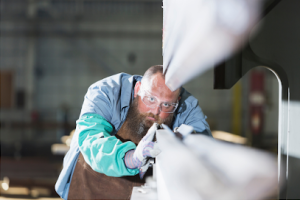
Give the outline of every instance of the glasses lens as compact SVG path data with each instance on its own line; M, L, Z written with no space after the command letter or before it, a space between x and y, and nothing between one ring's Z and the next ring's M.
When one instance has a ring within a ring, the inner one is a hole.
M161 111L163 112L170 113L174 112L176 109L176 105L171 105L167 106L167 107L162 105L161 107Z
M148 96L144 96L142 100L143 100L143 101L147 106L154 107L158 105L158 102L156 98L154 97Z
M142 102L143 100L144 104L152 108L154 108L158 106L161 108L159 109L163 112L168 113L173 113L176 109L177 108L177 104L164 104L163 102L161 106L159 106L159 101L154 97L152 96L146 96L146 95L142 97Z

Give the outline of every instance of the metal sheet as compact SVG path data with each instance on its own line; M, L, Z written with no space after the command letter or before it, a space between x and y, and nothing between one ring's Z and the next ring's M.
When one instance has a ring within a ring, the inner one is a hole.
M225 143L203 135L190 135L182 142L164 130L157 130L157 140L162 151L156 160L157 172L157 183L158 199L222 199L226 200L257 199L263 199L272 196L276 196L278 183L277 176L277 163L276 156L260 151L236 145Z
M175 90L182 85L199 74L202 73L230 55L238 48L242 45L253 25L257 21L259 14L261 1L257 0L202 0L188 0L184 1L178 0L163 0L163 59L164 73L166 70L166 84L171 90Z

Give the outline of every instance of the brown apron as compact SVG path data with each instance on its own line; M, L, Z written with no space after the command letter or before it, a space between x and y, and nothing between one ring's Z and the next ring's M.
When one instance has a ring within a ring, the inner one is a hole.
M144 180L140 180L139 175L131 176L118 177L114 177L106 176L105 174L99 173L93 170L85 161L81 153L80 152L77 162L74 173L72 178L68 196L68 199L126 199L130 199L133 187L136 186L140 186L145 183Z
M143 185L145 182L145 177L152 175L152 170L148 169L143 179L141 180L138 174L134 176L112 177L106 175L95 171L86 163L81 153L79 154L71 182L69 190L68 199L124 199L130 199L133 187ZM129 132L124 128L126 121L116 135L117 138L124 142L129 140L137 144L140 140L127 133Z

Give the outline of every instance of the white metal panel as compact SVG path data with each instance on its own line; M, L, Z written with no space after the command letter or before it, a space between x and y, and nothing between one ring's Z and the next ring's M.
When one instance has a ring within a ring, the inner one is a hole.
M162 152L156 159L156 163L158 171L157 176L157 181L158 199L222 199L226 200L257 199L263 199L276 194L278 182L277 181L277 165L276 156L257 150L218 141L210 137L198 134L194 135L189 135L183 142L178 139L164 130L157 130L157 140Z
M188 0L184 1L178 0L163 0L164 17L163 26L163 65L166 72L166 84L173 91L199 74L202 73L227 57L240 47L247 36L246 35L251 30L252 26L257 20L261 1L257 0Z

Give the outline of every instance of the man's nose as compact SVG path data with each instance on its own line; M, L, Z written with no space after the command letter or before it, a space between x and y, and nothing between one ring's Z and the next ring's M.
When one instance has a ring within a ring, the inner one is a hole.
M154 115L158 115L160 112L160 108L161 107L157 106L156 107L151 109L151 110Z

